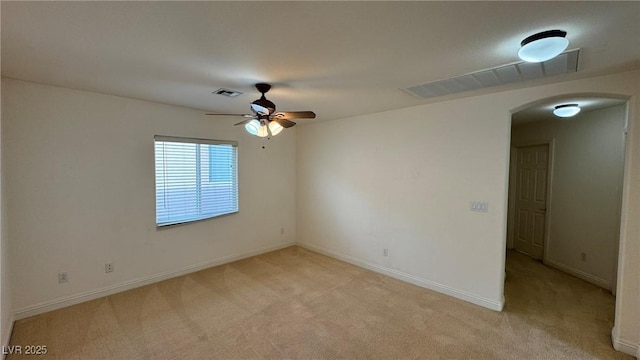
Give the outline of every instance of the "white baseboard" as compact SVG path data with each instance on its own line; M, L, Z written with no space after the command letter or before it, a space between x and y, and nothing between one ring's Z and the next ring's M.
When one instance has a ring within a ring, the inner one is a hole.
M332 257L363 268L379 273L425 288L457 298L495 311L502 311L504 304L504 296L500 302L494 300L482 297L429 280L420 278L413 275L380 265L348 255L343 254L307 243L297 242L298 246Z
M616 350L635 357L640 360L640 344L635 344L630 341L623 339L619 338L617 334L615 326L612 330L611 336L614 349Z
M610 291L612 290L612 283L605 279L590 274L583 271L561 263L551 259L546 258L544 261L545 264L549 266L570 274L595 285L601 287Z
M220 265L288 247L295 245L293 242L258 249L245 252L212 259L196 264L183 267L172 271L148 276L131 280L110 286L48 301L20 308L15 311L15 320L18 320L76 304L92 300L124 291L195 272L211 267Z

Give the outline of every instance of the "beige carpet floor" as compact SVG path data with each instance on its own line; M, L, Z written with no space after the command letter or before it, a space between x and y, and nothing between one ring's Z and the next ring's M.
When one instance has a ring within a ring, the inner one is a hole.
M521 254L509 252L507 261L506 308L504 312L496 312L365 270L298 247L285 249L224 265L18 321L13 332L12 345L47 345L47 356L8 356L8 360L21 359L338 359L631 359L625 355L614 351L610 342L610 330L613 324L614 298L604 290L547 267Z

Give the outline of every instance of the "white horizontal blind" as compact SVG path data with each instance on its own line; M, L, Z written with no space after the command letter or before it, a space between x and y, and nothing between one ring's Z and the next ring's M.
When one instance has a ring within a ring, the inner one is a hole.
M237 148L237 142L155 136L156 222L158 226L166 226L209 218L231 213L238 212Z

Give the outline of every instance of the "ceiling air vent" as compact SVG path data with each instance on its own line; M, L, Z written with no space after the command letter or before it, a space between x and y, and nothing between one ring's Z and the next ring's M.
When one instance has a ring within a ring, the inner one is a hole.
M504 65L463 75L456 77L414 86L403 90L419 98L429 98L453 94L495 86L526 81L541 78L576 72L578 64L579 49L569 51L565 52L550 60L538 63L520 62Z
M214 94L221 95L229 97L236 97L242 94L243 93L238 91L222 88L219 89L213 92Z

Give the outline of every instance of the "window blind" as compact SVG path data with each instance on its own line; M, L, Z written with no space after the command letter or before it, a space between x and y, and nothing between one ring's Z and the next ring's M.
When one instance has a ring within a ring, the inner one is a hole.
M160 227L194 221L237 212L238 206L237 147L237 142L160 136L154 136L155 154L156 214L156 224Z

